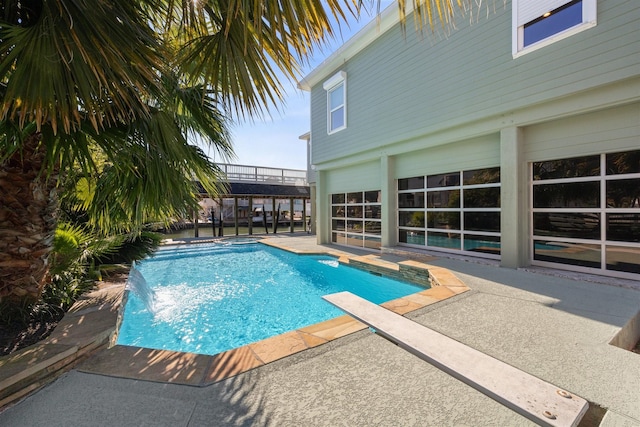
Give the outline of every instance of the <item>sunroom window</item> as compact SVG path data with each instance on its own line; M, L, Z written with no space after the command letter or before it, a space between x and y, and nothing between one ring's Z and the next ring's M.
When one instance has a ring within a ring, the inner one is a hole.
M513 57L538 49L591 27L596 24L596 0L513 0Z

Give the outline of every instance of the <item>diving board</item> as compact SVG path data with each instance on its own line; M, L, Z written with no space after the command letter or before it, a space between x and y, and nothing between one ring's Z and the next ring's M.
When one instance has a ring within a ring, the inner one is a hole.
M369 326L381 335L408 351L527 418L543 426L577 426L588 409L588 401L525 372L441 334L411 320L348 292L341 292L322 297L359 321Z

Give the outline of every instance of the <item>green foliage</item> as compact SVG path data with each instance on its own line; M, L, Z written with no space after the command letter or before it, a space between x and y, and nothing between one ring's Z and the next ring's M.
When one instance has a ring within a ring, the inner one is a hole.
M96 261L99 257L116 249L119 243L117 238L101 238L85 227L77 226L67 223L60 223L57 228L54 239L52 256L50 257L51 263L51 283L45 288L43 299L49 304L59 306L65 311L69 309L79 296L93 287L95 280L100 278L100 271Z
M158 247L163 237L161 234L149 231L143 231L138 234L128 236L124 239L116 252L100 257L103 269L108 266L120 264L129 264L134 261L138 261L143 259L154 253Z
M51 260L51 272L52 282L45 288L43 299L47 304L57 306L66 312L80 296L94 287L96 280L101 280L103 271L113 268L113 264L129 264L134 261L142 259L153 253L157 248L161 239L160 235L148 231L132 234L117 234L105 236L86 226L73 225L69 223L61 223L56 231Z

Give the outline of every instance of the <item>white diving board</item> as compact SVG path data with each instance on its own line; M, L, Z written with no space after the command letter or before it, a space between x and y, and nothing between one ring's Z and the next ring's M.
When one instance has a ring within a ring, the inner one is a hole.
M374 329L377 333L395 343L399 346L527 418L542 426L577 426L588 409L588 404L586 400L481 352L474 349L402 316L348 292L341 292L322 297L356 319Z

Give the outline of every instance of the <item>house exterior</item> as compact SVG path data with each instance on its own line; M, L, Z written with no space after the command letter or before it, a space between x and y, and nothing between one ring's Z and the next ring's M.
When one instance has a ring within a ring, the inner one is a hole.
M301 81L298 87L311 92L311 132L304 137L309 143L310 180L318 242L356 246L378 250L427 250L499 260L503 267L538 265L640 280L640 2L634 0L514 0L507 2L489 2L490 9L460 17L450 32L437 27L420 32L414 29L412 13L407 15L405 30L400 24L396 5L390 7Z

